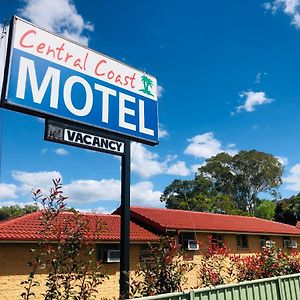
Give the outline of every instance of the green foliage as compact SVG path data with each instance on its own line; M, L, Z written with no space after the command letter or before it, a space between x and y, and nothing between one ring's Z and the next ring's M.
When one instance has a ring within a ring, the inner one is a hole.
M206 212L216 213L235 214L246 214L237 209L236 206L231 197L218 193L213 189L210 181L202 177L198 177L194 180L175 180L165 189L163 194L161 197L161 201L166 202L166 206L167 208L188 210Z
M43 295L45 300L66 300L64 299L82 300L95 299L95 294L98 293L97 288L107 277L101 270L101 264L95 260L95 238L104 225L97 222L93 227L85 217L84 220L76 210L70 210L67 217L63 218L59 215L65 211L65 200L68 198L63 196L62 187L59 180L53 180L54 186L50 191L48 196L43 196L40 190L33 192L35 199L43 207L41 219L42 229L39 233L41 236L41 241L37 250L33 250L36 254L33 260L27 263L31 270L27 280L21 283L24 287L25 291L21 295L22 299L30 299L36 295L32 290L38 283L35 279L36 272L40 269L46 270L48 275L45 284L46 289ZM49 239L54 236L57 238L57 243L49 243Z
M275 214L275 210L276 206L275 202L270 200L264 199L259 201L259 205L255 208L254 215L259 218L267 219L268 220L272 220Z
M248 213L253 214L258 204L258 194L262 192L268 192L275 197L277 194L277 189L281 182L281 178L283 171L282 165L273 155L253 150L251 151L241 151L237 154L233 156L226 153L221 153L207 160L205 165L199 168L194 180L174 180L172 184L166 187L160 201L166 202L166 208L184 209L188 208L192 210L232 214L243 214Z
M299 194L291 196L290 198L286 198L281 200L277 202L275 212L274 220L280 222L288 224L295 226L297 222L297 220L300 220L300 192Z
M221 246L212 242L212 238L209 236L209 246L206 251L204 251L199 267L199 282L201 287L215 286L218 285L231 283L236 280L235 263L230 257L229 252L225 244Z
M38 210L38 207L35 205L27 205L23 208L18 205L13 205L11 206L6 206L0 207L0 221L3 220L11 218L20 216L26 214L34 212Z
M191 263L186 263L182 262L180 253L179 253L174 239L166 237L162 237L158 245L149 245L149 249L152 259L150 262L140 264L131 281L130 291L131 297L147 296L181 291L183 283L186 281L185 274L193 269L194 265Z
M286 253L276 246L267 247L263 247L261 252L254 255L237 255L229 254L225 245L221 247L210 242L210 245L203 254L203 258L200 264L199 275L199 279L200 287L214 286L222 284L241 282L247 280L253 280L297 273L300 273L300 260L299 253L296 252Z
M300 271L300 266L299 253L294 252L290 253L285 253L279 248L275 246L269 247L263 247L262 252L254 255L248 256L233 256L232 258L236 264L237 273L237 277L238 281L250 280L254 280L263 278L267 278L297 273Z
M233 156L225 153L221 153L207 160L205 166L199 168L199 176L207 178L213 183L215 190L221 193L232 197L238 208L253 213L257 205L258 198L258 194L262 192L269 192L274 196L276 196L278 187L282 182L281 177L283 173L283 168L279 161L273 155L253 150L249 151L241 151L237 154Z

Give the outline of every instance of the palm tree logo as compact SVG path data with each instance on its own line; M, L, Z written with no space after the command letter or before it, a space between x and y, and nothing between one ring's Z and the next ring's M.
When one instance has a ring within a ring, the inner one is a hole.
M153 94L149 91L150 90L148 89L153 87L153 81L149 78L147 76L143 75L141 78L141 80L144 86L144 87L145 88L138 90L141 91L146 94L153 96Z

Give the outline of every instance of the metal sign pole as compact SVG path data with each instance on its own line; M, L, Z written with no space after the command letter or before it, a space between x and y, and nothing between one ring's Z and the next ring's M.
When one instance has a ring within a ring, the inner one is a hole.
M122 165L121 176L121 223L120 234L121 232L120 241L120 299L129 299L129 269L130 259L129 255L130 249L130 155L130 141L125 139L124 148L124 154L122 157L121 167Z

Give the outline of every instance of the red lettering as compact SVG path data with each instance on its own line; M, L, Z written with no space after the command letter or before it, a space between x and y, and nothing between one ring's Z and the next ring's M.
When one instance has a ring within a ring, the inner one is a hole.
M116 84L117 83L119 82L122 86L123 84L121 81L121 75L117 75L116 79L115 80Z
M61 53L64 49L64 44L65 46L64 42L61 46L56 48L56 49L58 52L57 51L57 56L58 60L62 60L64 58L60 56Z
M81 60L79 57L78 59L76 59L74 63L74 67L80 67L78 68L82 69L81 64L80 66Z
M44 43L40 43L37 47L37 52L39 53L43 53L43 49L45 48L46 44Z
M131 88L135 88L134 82L136 73L134 73L132 77L129 77L129 78L131 81Z
M53 49L49 46L48 47L48 51L47 49L46 55L49 55L51 52L53 54L53 58L55 58L55 50Z
M108 79L112 79L114 76L114 72L112 70L108 72L110 73L107 74Z
M84 63L84 70L86 70L86 66L88 55L88 51L85 56Z
M97 64L95 68L95 74L98 76L102 76L106 74L104 73L98 73L98 69L102 63L106 63L105 64L107 63L106 60L100 60Z
M36 34L36 31L34 30L30 30L26 32L25 32L21 38L20 41L20 46L24 48L32 48L33 46L32 44L28 45L25 45L24 43L24 39L30 34Z
M67 52L65 59L65 62L67 62L69 58L73 57L73 55L72 55Z
M125 76L125 80L124 78L125 82L124 84L125 86L129 84L128 78L129 79L131 78L129 76Z

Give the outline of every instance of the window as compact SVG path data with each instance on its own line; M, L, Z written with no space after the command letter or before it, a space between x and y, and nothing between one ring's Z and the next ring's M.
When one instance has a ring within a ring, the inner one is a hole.
M142 245L140 245L139 260L140 262L145 263L153 262L154 260L153 254L151 253L150 246L146 244Z
M99 260L103 262L119 262L120 258L120 251L119 244L97 244L96 247L96 256L97 260Z
M291 242L292 240L290 236L284 236L283 239L283 247L286 248L290 248Z
M262 248L267 246L267 241L271 240L270 239L269 236L260 236L260 247Z
M197 237L195 233L189 232L185 232L180 234L180 243L183 250L188 250L189 246L190 243L191 245L191 241L195 240L196 242L197 238Z
M237 248L244 249L242 248L246 248L250 247L248 245L248 236L246 235L237 235Z
M214 245L220 247L224 247L224 239L223 234L220 234L215 233L211 234L211 239L212 245Z

